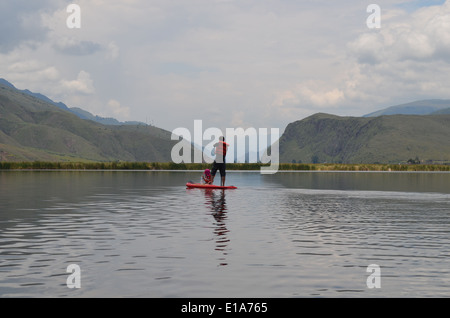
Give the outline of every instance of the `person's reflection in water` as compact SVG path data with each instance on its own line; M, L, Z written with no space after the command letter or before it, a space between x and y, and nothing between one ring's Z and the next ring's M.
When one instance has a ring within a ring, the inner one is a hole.
M226 259L228 242L230 241L227 236L227 234L229 231L226 226L225 220L227 219L227 212L225 196L225 190L216 190L208 189L204 191L207 198L207 203L211 205L212 214L216 221L214 231L215 236L216 234L216 245L215 250L221 252L223 256L219 258L219 266L223 266L228 265Z

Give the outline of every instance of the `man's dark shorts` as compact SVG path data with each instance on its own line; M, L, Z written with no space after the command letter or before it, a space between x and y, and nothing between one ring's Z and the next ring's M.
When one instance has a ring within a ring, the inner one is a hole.
M225 162L223 163L218 163L215 161L214 160L213 166L211 172L212 176L215 176L217 171L218 170L219 170L221 177L225 177L226 173L226 166Z

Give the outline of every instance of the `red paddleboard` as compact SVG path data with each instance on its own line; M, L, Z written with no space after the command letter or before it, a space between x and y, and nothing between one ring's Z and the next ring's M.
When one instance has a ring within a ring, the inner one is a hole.
M187 188L195 188L214 189L237 189L237 187L233 186L222 186L210 184L208 184L192 183L189 182L186 184Z

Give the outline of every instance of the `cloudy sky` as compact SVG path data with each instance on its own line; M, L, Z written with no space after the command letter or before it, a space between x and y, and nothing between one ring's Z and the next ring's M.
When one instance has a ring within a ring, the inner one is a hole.
M76 1L48 0L31 1L16 0L0 2L0 78L5 78L19 88L42 93L56 101L62 101L70 107L80 107L97 115L125 120L143 121L171 131L178 127L192 128L195 119L203 119L203 127L280 128L281 133L288 123L318 112L358 116L392 105L428 98L450 99L450 1L356 0L329 1L313 0L83 0ZM67 6L72 3L79 5L81 12L81 28L67 28ZM372 2L381 8L381 28L369 28L366 21L372 13L366 9Z

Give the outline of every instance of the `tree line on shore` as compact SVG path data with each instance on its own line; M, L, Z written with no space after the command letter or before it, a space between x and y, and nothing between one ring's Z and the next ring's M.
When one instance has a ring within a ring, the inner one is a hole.
M203 170L211 167L211 164L203 163L181 163L179 164L171 162L127 162L123 161L111 162L51 162L34 161L30 162L0 162L0 170ZM279 163L278 171L450 171L450 165L446 164L339 164L331 163L327 164L315 163ZM257 163L227 163L227 170L258 170L266 164Z

